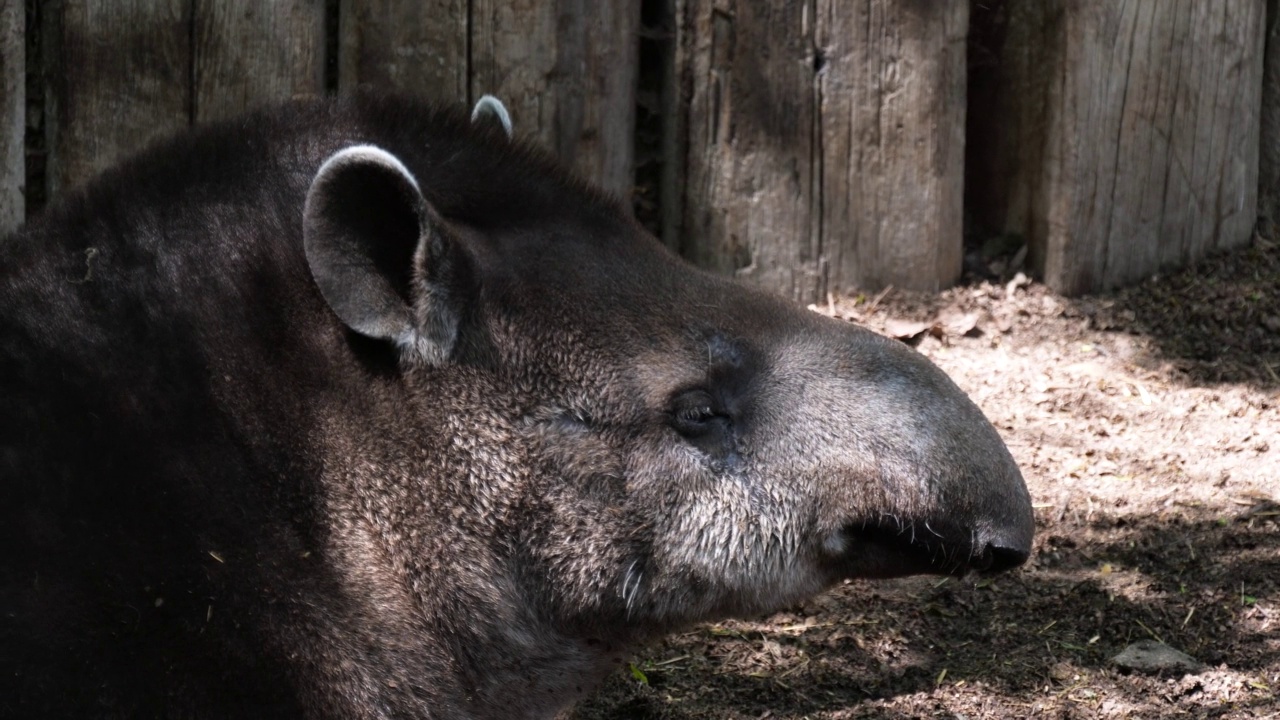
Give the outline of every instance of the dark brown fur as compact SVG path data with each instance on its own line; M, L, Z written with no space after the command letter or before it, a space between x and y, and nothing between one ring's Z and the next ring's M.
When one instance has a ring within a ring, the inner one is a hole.
M683 265L633 223L615 202L579 184L538 153L459 116L404 100L300 103L174 139L120 166L53 207L0 249L0 717L551 717L610 672L634 644L695 622L778 609L846 577L1009 568L1025 559L1031 536L1030 503L1017 470L993 428L942 372L896 343ZM373 144L402 161L422 190L382 166L353 165L326 187L316 172L337 150Z

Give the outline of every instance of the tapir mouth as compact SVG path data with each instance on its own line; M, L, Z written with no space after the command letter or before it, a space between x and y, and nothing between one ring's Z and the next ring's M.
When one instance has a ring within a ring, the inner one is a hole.
M947 521L916 521L892 517L848 524L827 541L826 548L834 551L835 569L847 578L887 578L921 574L962 576L970 572L993 574L1013 569L1024 563L1030 555L1030 537L1018 532L1005 532L984 528L965 528Z

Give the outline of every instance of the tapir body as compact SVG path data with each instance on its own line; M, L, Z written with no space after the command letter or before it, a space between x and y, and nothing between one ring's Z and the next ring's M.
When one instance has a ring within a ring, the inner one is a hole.
M909 348L683 264L633 222L617 201L590 189L492 124L406 100L365 98L294 103L163 142L67 195L0 247L0 717L549 718L592 688L639 643L700 621L775 610L846 578L1006 569L1026 559L1032 535L1030 502L1019 472L993 428L945 375Z

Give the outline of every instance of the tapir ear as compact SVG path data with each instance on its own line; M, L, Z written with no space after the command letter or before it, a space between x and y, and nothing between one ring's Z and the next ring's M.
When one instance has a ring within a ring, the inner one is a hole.
M423 197L415 178L395 156L369 144L339 150L321 165L309 189L304 210L304 247L310 270L326 302L348 327L363 335L397 344L406 354L431 363L443 362L451 352L456 334L458 314L447 288L428 287L433 281L445 282L449 276L446 244L438 218ZM437 262L447 267L432 267Z
M486 94L479 99L473 109L471 116L472 123L477 125L492 124L500 125L508 139L513 138L513 123L507 110L500 100L493 96Z

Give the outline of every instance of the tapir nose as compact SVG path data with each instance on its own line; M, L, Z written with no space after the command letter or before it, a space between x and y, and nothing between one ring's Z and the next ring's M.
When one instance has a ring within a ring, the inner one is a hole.
M975 570L986 573L997 573L1013 569L1025 563L1030 556L1034 531L1034 519L1028 498L1019 497L1017 502L1010 503L999 522L988 524L975 535L974 553L969 565Z
M1025 563L1030 554L1030 544L1014 546L1012 542L1001 539L993 542L988 542L971 562L973 569L985 573L998 573L1013 569Z
M994 426L974 403L940 368L905 345L858 328L848 329L843 346L833 348L822 368L835 367L837 372L825 379L820 369L811 370L812 383L801 396L841 420L827 436L843 442L847 455L856 459L849 474L834 473L830 494L848 499L834 506L848 508L837 537L828 547L848 550L840 557L851 576L881 577L920 573L1004 572L1028 561L1035 529L1031 499L1017 463ZM865 494L867 474L877 481L884 495L869 503Z

